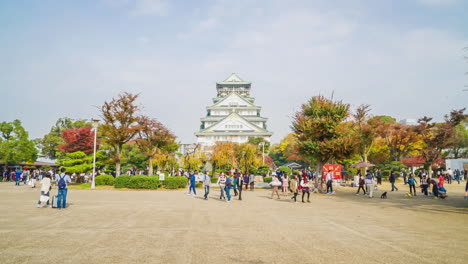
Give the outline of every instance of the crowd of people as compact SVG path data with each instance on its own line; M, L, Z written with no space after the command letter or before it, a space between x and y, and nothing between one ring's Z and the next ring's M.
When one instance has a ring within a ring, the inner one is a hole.
M50 192L54 183L58 188L58 193L52 201L58 209L65 208L68 189L68 184L78 177L82 177L86 180L86 175L67 174L63 167L59 173L52 169L48 170L36 169L31 170L27 169L3 170L1 181L14 181L16 186L27 185L36 188L37 183L41 183L40 198L36 206L40 208L51 206ZM302 192L302 203L310 202L310 194L322 192L329 194L335 194L333 187L334 179L332 171L327 171L323 177L312 171L303 170L302 172L289 175L285 172L278 171L273 174L269 184L272 188L271 198L281 199L280 192L285 196L291 196L292 201L297 202L297 196ZM464 198L468 200L468 190L467 171L457 169L453 171L449 169L445 171L436 172L436 178L428 178L427 173L423 170L418 173L419 182L413 172L402 172L403 184L409 186L408 196L418 196L416 188L419 183L421 194L427 197L431 195L435 198L445 198L448 194L444 186L446 182L451 185L454 180L459 183L464 179L466 182ZM254 191L255 179L254 175L241 174L237 169L232 172L220 173L216 182L219 187L219 199L229 202L235 197L242 201L242 190ZM353 187L358 187L356 195L362 193L370 198L382 183L382 175L379 169L374 172L367 170L365 175L357 174L357 184ZM180 175L188 177L188 190L186 194L196 196L197 192L196 185L197 181L201 181L204 188L203 199L208 200L211 186L211 177L206 173L179 171ZM389 180L391 187L391 191L400 191L396 184L396 172L390 171ZM326 184L326 191L322 185Z

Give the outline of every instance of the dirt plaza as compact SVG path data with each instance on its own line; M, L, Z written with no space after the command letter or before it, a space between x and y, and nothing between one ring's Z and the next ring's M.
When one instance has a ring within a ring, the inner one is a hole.
M208 202L202 199L203 189L198 189L198 197L184 195L185 190L171 191L80 190L70 189L68 193L69 208L62 210L35 207L40 191L26 186L15 187L13 183L1 182L0 187L0 263L466 263L468 256L466 249L468 237L468 200L463 199L464 183L448 185L449 197L445 200L436 200L421 196L409 198L405 196L407 187L399 184L400 192L388 192L388 199L379 199L380 194L391 186L385 185L370 199L361 195L354 195L356 188L338 186L336 195L311 194L311 203L293 203L286 194L281 200L270 198L271 191L267 189L243 192L243 200L238 202L237 197L230 203L218 200L219 190L212 187Z

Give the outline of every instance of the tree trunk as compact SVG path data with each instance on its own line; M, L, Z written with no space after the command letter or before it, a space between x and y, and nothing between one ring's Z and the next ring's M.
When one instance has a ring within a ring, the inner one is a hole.
M152 176L153 174L153 162L151 158L148 160L148 168L149 166L148 172L148 176Z
M116 161L116 177L120 176L121 164L121 162L120 161Z

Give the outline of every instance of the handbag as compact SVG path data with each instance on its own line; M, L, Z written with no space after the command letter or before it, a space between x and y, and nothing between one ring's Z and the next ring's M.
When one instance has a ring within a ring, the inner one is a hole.
M41 195L40 198L40 202L47 202L49 200L49 196L43 195Z

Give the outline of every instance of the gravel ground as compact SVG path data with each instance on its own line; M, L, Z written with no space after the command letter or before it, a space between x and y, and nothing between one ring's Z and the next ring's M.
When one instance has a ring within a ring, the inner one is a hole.
M468 200L463 199L464 184L448 185L449 197L445 200L436 200L421 196L409 198L404 195L408 188L400 184L400 192L388 192L388 200L353 195L357 188L339 187L335 195L311 194L311 203L293 203L286 194L281 200L270 199L270 190L243 191L243 201L235 199L230 203L218 200L219 190L213 187L208 201L201 199L200 194L204 190L198 189L199 197L186 196L183 190L173 191L69 190L68 196L69 208L62 210L35 208L40 191L26 186L15 187L13 183L0 183L0 263L452 263L467 263L468 219ZM390 185L385 185L373 195L379 197L384 190L389 190Z

